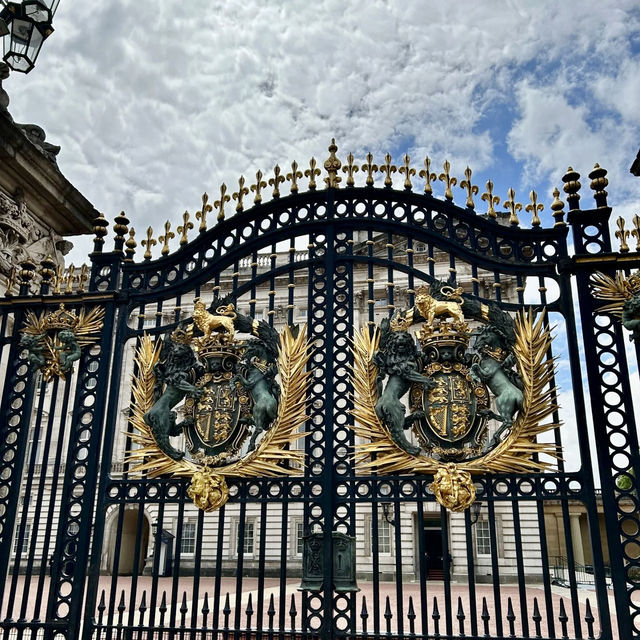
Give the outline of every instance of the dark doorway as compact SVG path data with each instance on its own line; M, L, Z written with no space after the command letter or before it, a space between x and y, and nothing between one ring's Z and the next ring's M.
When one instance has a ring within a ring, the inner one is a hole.
M426 555L427 580L444 580L443 560L442 530L438 528L424 528L424 547Z

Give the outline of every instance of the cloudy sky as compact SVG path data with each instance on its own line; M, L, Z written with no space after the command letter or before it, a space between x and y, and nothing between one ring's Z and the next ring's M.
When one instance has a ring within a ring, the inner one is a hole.
M317 2L166 0L159 2L62 0L54 24L56 31L45 44L35 70L28 75L13 74L6 84L15 120L43 125L51 142L62 146L58 166L109 220L123 208L139 230L197 209L204 189L215 197L223 180L234 191L240 174L253 178L258 168L268 173L277 162L284 167L294 159L305 166L312 155L324 161L331 136L336 136L342 158L351 150L359 160L370 150L379 159L389 150L397 161L408 151L418 168L427 153L438 171L446 158L459 178L469 163L480 186L491 177L501 198L511 185L524 203L531 188L536 188L548 211L552 191L570 163L583 175L584 200L591 201L586 175L597 161L609 170L611 203L628 218L640 200L640 181L628 173L640 145L640 9L638 3L626 0L569 2L437 2L374 0L365 3L328 0ZM464 193L456 188L458 202L464 203Z

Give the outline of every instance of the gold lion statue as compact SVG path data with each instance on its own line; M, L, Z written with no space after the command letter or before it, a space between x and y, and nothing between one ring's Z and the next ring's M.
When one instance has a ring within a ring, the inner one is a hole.
M199 298L194 299L194 313L193 318L196 325L204 334L204 339L207 340L211 337L212 332L223 333L228 341L231 342L234 336L234 322L236 316L234 303L218 307L215 315L207 311L206 304Z
M461 295L463 291L461 287L455 288L448 286L442 287L441 292L448 300L438 300L431 296L429 286L423 286L418 289L415 301L415 306L428 325L431 325L436 317L452 317L457 324L464 325L465 321L462 309L462 300Z

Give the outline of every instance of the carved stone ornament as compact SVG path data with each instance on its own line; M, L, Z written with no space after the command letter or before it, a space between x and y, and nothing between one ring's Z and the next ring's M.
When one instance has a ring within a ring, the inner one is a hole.
M553 360L547 357L552 337L542 314L536 321L531 313L520 313L515 319L495 306L462 296L462 287L435 281L418 289L413 307L384 320L372 331L365 327L355 336L353 381L355 391L354 430L366 443L357 446L356 461L364 469L377 469L380 473L409 472L436 474L432 488L440 504L451 510L464 510L475 500L475 490L469 473L541 471L548 466L541 454L557 458L555 446L537 441L536 435L558 426L553 420L554 405ZM417 444L410 442L404 432L413 430ZM409 412L403 399L407 394L409 401ZM489 426L491 420L495 425L491 437Z
M21 329L21 345L28 350L28 360L31 365L42 372L45 382L57 377L64 380L73 370L73 363L80 359L82 348L96 343L103 324L104 309L96 307L87 312L82 308L78 314L73 310L68 310L61 303L56 311L43 312L38 316L31 311L27 312L25 327Z
M622 272L616 272L614 277L598 272L591 277L591 284L594 296L598 299L609 303L597 309L598 312L609 314L620 320L622 324L630 333L630 341L640 342L640 270L626 277Z
M134 401L131 408L132 441L137 448L127 451L127 460L135 464L131 470L152 477L167 474L192 478L188 493L195 505L206 511L217 509L229 499L226 477L263 477L298 473L292 464L286 469L280 464L285 460L301 464L305 452L286 447L305 434L298 433L299 426L305 422L305 399L309 376L306 367L309 354L305 328L286 327L280 335L269 324L238 313L233 302L218 300L208 309L204 302L196 297L192 322L184 322L157 341L146 335L142 337L136 355L137 373L133 381ZM184 435L185 450L179 450L171 439ZM238 338L238 334L246 334L248 338Z

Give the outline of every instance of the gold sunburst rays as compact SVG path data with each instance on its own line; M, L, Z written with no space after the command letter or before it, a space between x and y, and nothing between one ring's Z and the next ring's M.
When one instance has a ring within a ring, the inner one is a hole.
M475 474L506 472L524 473L545 470L551 463L538 458L543 454L557 460L560 456L554 443L537 442L537 436L560 425L552 420L557 407L555 402L556 390L554 383L555 362L547 356L552 338L542 313L536 321L532 311L516 315L515 328L517 337L514 351L524 386L524 403L507 437L493 449L481 457L456 464L457 469ZM371 335L368 328L363 328L356 336L353 344L354 364L351 379L354 391L353 432L366 442L356 445L354 456L357 468L363 471L374 469L382 473L407 472L433 474L444 464L440 461L426 456L415 456L407 453L394 442L388 430L378 417L375 410L378 394L376 383L378 371L372 358L378 347L380 336L377 327Z
M211 469L217 476L246 478L255 477L270 477L299 474L299 470L295 466L304 464L304 451L292 449L286 450L286 446L307 435L297 430L306 420L306 402L307 388L311 373L306 368L311 353L305 325L295 337L288 327L281 333L278 361L280 378L281 394L277 417L273 425L268 429L255 450L239 461ZM135 431L127 434L137 448L128 450L124 461L133 464L130 473L155 477L168 474L183 477L191 477L202 468L190 460L182 459L177 461L165 455L156 444L150 429L143 417L153 404L155 379L153 369L159 358L161 344L144 334L136 353L137 374L133 379L133 404L129 421ZM296 464L289 468L283 467L281 463L286 460Z
M625 302L640 292L640 272L636 272L630 276L626 276L622 271L617 271L613 277L601 272L597 272L592 274L590 282L593 294L596 298L608 303L595 310L599 313L607 313L621 319Z

